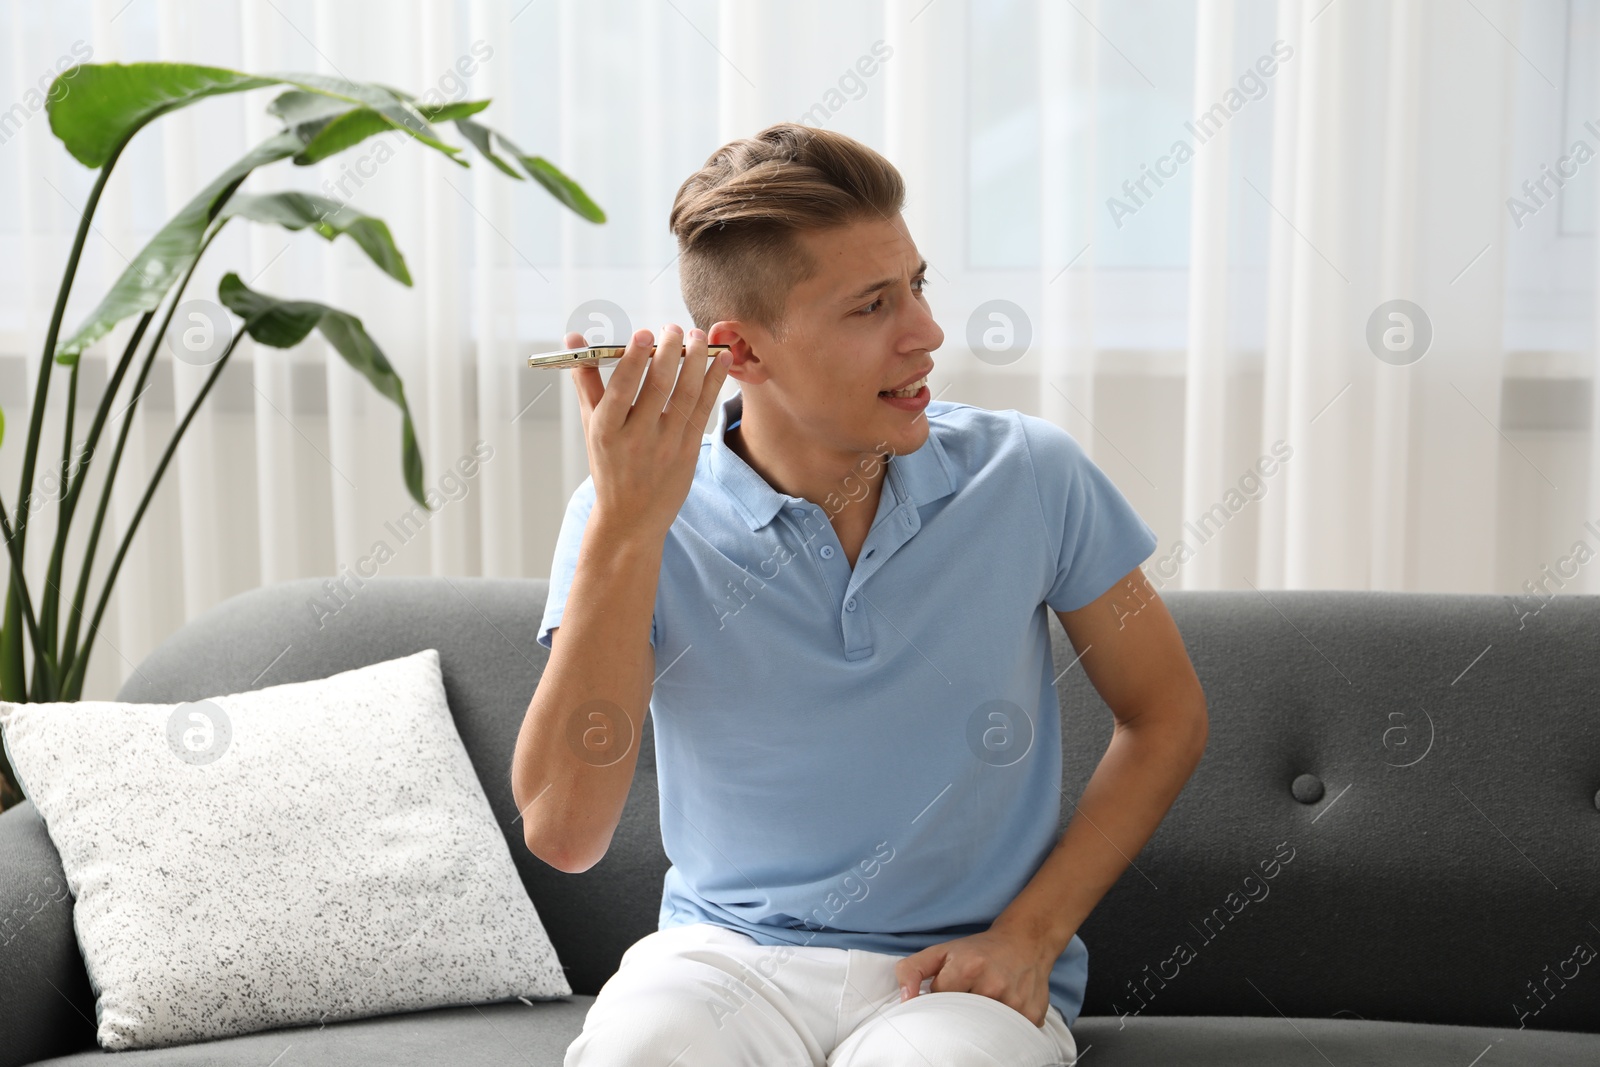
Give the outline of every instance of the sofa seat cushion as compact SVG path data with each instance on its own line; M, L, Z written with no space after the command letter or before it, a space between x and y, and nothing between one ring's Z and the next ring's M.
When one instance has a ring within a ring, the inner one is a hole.
M1591 1067L1600 1061L1600 1034L1315 1018L1251 1017L1145 1017L1123 1026L1116 1017L1083 1016L1073 1029L1085 1067L1161 1067L1173 1063L1191 1067L1325 1067L1330 1061L1338 1067L1487 1067L1491 1064L1537 1064L1541 1067ZM167 1049L118 1053L118 1067L255 1067L275 1063L297 1067L429 1067L446 1062L454 1067L561 1067L567 1045L579 1034L593 997L577 995L562 999L431 1010L295 1029L285 1029ZM86 1067L105 1064L104 1053L93 1050L43 1061L33 1067Z
M452 1007L377 1016L317 1026L279 1029L167 1048L128 1051L115 1054L118 1067L337 1067L545 1067L561 1066L567 1046L579 1035L593 997L575 995L567 998ZM109 1060L97 1047L40 1062L31 1067L103 1067Z
M1341 1018L1286 1018L1280 1015L1269 1017L1152 1016L1124 1021L1114 1016L1081 1016L1073 1029L1080 1057L1092 1067L1155 1067L1172 1063L1191 1067L1328 1067L1392 1067L1487 1067L1491 1064L1537 1064L1541 1067L1590 1067L1600 1063L1600 1035L1542 1030L1403 1023Z

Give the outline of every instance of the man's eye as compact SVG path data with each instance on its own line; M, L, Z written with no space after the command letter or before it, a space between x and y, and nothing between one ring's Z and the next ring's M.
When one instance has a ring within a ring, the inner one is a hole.
M865 307L858 312L859 314L871 316L883 302L880 299ZM915 291L919 293L923 292L928 284L927 277L921 277L913 280L912 284L917 287Z

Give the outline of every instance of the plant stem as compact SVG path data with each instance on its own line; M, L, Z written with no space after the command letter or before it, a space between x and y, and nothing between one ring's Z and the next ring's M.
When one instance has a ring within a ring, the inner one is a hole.
M80 217L80 221L61 281L41 357L38 382L34 396L21 480L16 529L19 549L25 549L25 538L33 476L48 390L61 323L94 212L116 161L126 143L126 139L114 148L99 172Z
M0 531L5 537L10 565L10 578L12 586L19 595L20 613L33 643L36 665L43 660L43 647L22 573L22 556L18 541L6 516L6 507L0 498Z
M161 341L165 337L176 309L203 255L218 231L214 229L204 240L190 266L174 292L159 329L152 338L139 374L132 388L133 397L128 403L125 417L106 474L101 496L83 556L77 589L67 623L67 630L63 641L61 669L64 676L70 674L70 669L80 653L77 638L86 601L93 562L105 516L111 497L115 477L138 403Z
M41 356L38 381L33 398L28 439L26 443L20 484L15 541L7 534L8 549L14 548L13 571L0 624L0 681L4 682L4 697L9 699L26 696L21 636L18 630L23 621L25 606L31 615L22 569L29 500L55 350L65 309L93 215L115 163L129 140L125 138L112 149L100 170L83 211L58 291ZM27 622L37 657L42 653L36 626L31 619Z
M56 640L60 569L60 547L64 540L67 518L65 507L65 493L71 479L71 449L81 357L71 365L63 435L60 483L63 504L58 510L57 530L46 577L46 587L41 597L39 616L39 627L47 654L54 663L57 653Z
M230 358L233 351L247 333L242 323L179 423L159 462L112 561L80 652L65 680L63 690L68 700L77 700L94 640L122 561L141 520L184 433Z
M70 679L73 667L80 653L77 636L86 600L94 558L124 447L132 425L138 401L142 395L144 384L152 368L160 334L151 344L132 389L133 397L129 402L107 470L105 482L85 550L77 588L68 621L64 644L62 671Z
M82 459L75 477L70 479L64 498L47 579L53 588L60 583L70 525L75 515L76 504L83 490L98 439L138 347L156 313L152 310L142 316L130 338L104 393L86 438ZM59 671L66 672L75 653L76 616L70 616L69 629L59 651ZM86 569L92 562L92 546L85 561ZM53 628L48 632L53 646Z

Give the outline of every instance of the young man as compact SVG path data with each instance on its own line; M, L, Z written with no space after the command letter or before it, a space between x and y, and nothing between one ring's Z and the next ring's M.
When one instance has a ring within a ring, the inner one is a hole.
M562 871L583 872L604 857L632 781L645 713L653 712L667 873L657 931L634 944L598 995L566 1065L1071 1064L1087 973L1087 949L1076 930L1154 832L1200 758L1207 734L1205 698L1170 615L1137 566L1157 545L1151 530L1069 434L1041 418L931 399L925 380L944 338L923 293L925 265L902 220L903 180L883 156L840 134L784 123L719 149L679 190L671 217L692 331L636 332L607 386L593 367L574 370L592 471L566 508L538 641L552 652L517 742L511 775L530 850ZM1046 610L1055 610L1088 675L1117 718L1113 738L1058 841L1062 743ZM727 375L743 387L720 407L710 440L701 436ZM732 345L729 355L708 362L707 342Z

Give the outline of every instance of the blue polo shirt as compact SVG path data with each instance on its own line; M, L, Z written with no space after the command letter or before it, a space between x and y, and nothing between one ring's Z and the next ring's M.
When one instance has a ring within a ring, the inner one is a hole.
M1062 742L1046 612L1075 610L1093 601L1149 556L1158 538L1072 436L1049 420L938 400L925 409L930 435L918 451L889 459L876 514L853 570L828 519L842 501L865 493L861 481L842 481L836 498L817 502L777 492L727 445L724 435L742 416L742 392L719 407L715 430L704 440L691 489L666 538L651 630L657 676L651 694L663 844L669 859L658 926L710 922L746 932L760 944L853 948L904 955L987 928L1025 886L1057 843L1061 810ZM538 642L550 649L550 630L560 624L594 490L591 477L573 493L559 534ZM1088 950L1076 934L1053 967L1049 997L1070 1027L1082 1010Z

